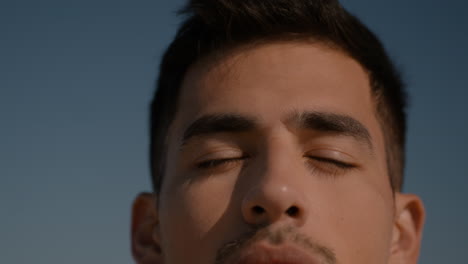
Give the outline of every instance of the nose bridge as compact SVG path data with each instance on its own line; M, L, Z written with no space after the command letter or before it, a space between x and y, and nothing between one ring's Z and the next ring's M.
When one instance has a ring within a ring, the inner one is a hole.
M261 170L257 172L260 179L261 177L261 184L265 185L265 187L277 185L285 186L289 191L299 191L298 189L303 186L302 178L304 171L302 156L293 139L287 136L290 133L284 133L287 135L279 135L269 138L265 150Z
M242 211L245 221L250 224L259 225L270 224L277 221L292 221L297 225L302 225L307 217L307 211L305 198L300 181L301 175L300 157L295 157L298 155L292 146L283 138L270 138L265 148L256 170L251 173L254 175L249 175L254 180L245 194L242 204Z
M262 166L263 171L258 172L265 183L278 181L280 182L284 180L284 176L295 171L295 170L300 168L296 164L298 161L297 155L298 155L293 143L292 140L285 136L279 135L272 136L266 139L265 142L266 147L264 149ZM296 180L291 178L288 180Z

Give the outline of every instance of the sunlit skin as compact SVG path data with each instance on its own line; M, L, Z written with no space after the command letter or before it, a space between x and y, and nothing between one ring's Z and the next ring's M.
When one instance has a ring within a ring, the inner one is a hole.
M368 75L358 63L344 53L316 42L277 42L236 49L220 59L208 58L193 65L184 78L178 103L178 110L169 131L167 161L161 193L155 195L143 194L136 199L133 212L132 236L133 252L136 262L175 264L198 263L208 264L221 263L335 263L417 263L424 212L421 201L414 195L393 193L387 171L383 131L376 114L375 103L370 90ZM230 118L235 122L239 121L241 127L215 130L200 127L191 135L194 122L204 117L208 120ZM337 131L316 124L318 117L337 121L351 120L355 126L353 131ZM219 256L229 243L256 231L282 235L279 242L268 235L257 234L256 239L245 239L239 250L228 250L225 257ZM314 124L304 124L305 117ZM329 252L330 256L316 248Z

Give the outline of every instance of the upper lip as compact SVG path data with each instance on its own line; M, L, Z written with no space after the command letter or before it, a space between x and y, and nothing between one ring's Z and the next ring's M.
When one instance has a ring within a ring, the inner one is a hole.
M233 258L229 263L232 264L301 264L320 264L318 257L305 252L296 246L284 244L279 246L270 245L265 243L257 243L239 251Z

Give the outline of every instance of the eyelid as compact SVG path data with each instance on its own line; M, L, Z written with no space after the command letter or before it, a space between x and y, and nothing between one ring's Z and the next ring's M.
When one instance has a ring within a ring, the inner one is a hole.
M347 163L354 163L354 158L350 155L346 153L339 150L333 149L320 148L318 149L309 150L305 155L306 156L311 157L309 156L315 157L313 156L320 157L326 159L341 161Z
M242 151L238 149L228 148L218 148L218 149L207 152L195 159L195 163L199 163L207 160L222 159L226 159L239 158L243 156L243 152Z

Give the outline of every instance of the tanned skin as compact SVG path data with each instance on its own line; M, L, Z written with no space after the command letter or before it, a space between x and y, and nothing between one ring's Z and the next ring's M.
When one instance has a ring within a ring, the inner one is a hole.
M243 263L337 263L357 264L370 263L417 264L425 209L417 196L393 191L389 181L383 132L376 115L375 101L370 90L369 77L360 64L342 52L317 42L273 42L254 46L239 48L220 58L207 58L191 66L183 82L176 115L169 129L167 161L163 184L159 194L140 194L133 203L132 248L136 263L192 264Z

